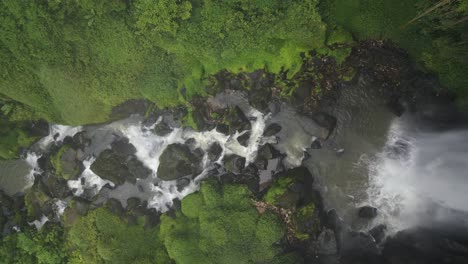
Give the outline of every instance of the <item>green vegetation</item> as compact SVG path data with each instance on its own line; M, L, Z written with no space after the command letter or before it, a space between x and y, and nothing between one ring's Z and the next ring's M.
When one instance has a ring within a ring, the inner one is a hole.
M5 237L0 241L0 263L18 263L25 264L29 263L48 264L58 264L65 263L67 259L67 252L64 246L63 232L58 225L49 229L38 232L38 231L28 228L22 232L13 234Z
M84 217L76 221L71 227L66 236L71 255L69 263L170 263L166 252L158 237L158 230L155 228L145 230L143 221L136 225L130 225L115 215L102 208L90 212Z
M277 205L281 197L287 192L289 187L294 183L293 179L289 177L282 177L275 181L266 194L264 198L266 202L267 202L273 205Z
M271 261L279 252L274 243L279 241L284 235L284 231L277 216L270 213L259 214L256 210L250 197L250 193L246 187L234 185L221 186L212 182L207 182L202 185L200 192L192 194L182 200L182 212L175 217L163 215L161 221L161 235L170 257L179 263L262 263Z
M408 51L411 56L424 68L438 74L442 84L452 89L460 95L462 100L468 99L468 78L467 74L468 70L468 51L467 30L468 0L433 0L429 1L423 0L392 1L384 0L323 0L320 5L322 15L330 27L337 26L350 32L360 40L373 39L389 39Z
M316 9L316 0L286 2L277 0L261 1L240 0L224 2L209 1L191 1L143 0L125 1L117 0L102 2L90 1L17 1L9 0L0 2L0 57L5 66L1 69L0 92L44 114L51 121L69 124L82 124L106 121L112 107L129 99L146 97L162 107L180 104L184 98L177 90L184 86L188 97L197 94L204 94L203 85L206 77L223 69L236 72L245 71L266 67L273 72L278 72L284 68L292 74L298 70L302 62L299 54L315 48L323 47L326 27Z

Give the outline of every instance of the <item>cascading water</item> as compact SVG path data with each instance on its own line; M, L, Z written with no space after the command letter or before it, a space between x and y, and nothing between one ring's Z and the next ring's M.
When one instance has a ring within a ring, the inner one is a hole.
M383 150L369 165L369 175L368 202L380 210L381 214L375 221L386 223L391 231L396 231L417 226L429 226L456 225L464 228L468 227L468 167L468 144L464 144L468 136L468 130L464 129L441 132L426 132L414 128L410 118L398 118L393 121L389 130L387 142Z

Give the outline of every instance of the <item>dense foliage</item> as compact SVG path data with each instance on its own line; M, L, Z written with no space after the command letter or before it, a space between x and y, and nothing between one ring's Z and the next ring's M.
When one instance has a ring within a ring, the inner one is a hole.
M63 233L61 229L57 227L52 227L51 229L43 232L39 232L28 228L23 232L17 233L4 237L0 244L0 263L18 263L25 264L29 263L50 264L57 264L64 263L67 257L67 252L63 244L64 240L63 237Z
M43 116L56 122L72 124L81 124L105 121L112 107L129 99L145 97L156 102L161 107L179 104L185 94L178 93L178 89L185 85L187 94L203 93L202 79L223 69L235 71L266 67L277 73L283 66L293 72L299 69L301 61L299 53L323 46L325 34L325 26L315 8L316 0L286 2L277 0L261 1L251 1L241 0L221 2L208 0L200 1L135 0L131 1L114 0L110 1L62 1L58 0L40 1L7 1L0 2L0 57L5 66L1 68L0 93L33 108Z
M468 70L468 18L468 0L434 0L430 1L424 0L391 1L385 0L323 0L320 6L324 18L330 26L336 25L345 29L352 33L359 39L389 39L408 51L411 56L424 68L438 74L442 83L457 92L466 104L468 96L468 78L467 74Z
M163 216L161 224L161 235L170 257L178 263L269 263L278 253L279 248L273 244L283 238L284 230L277 216L270 213L258 214L250 198L250 193L246 187L242 186L229 185L222 187L212 183L203 185L200 192L188 196L182 200L182 212L175 217Z
M288 255L279 257L281 249L276 245L285 235L285 226L276 215L268 212L259 213L256 209L250 193L244 185L229 185L221 186L215 182L203 182L200 192L192 194L183 199L181 210L162 215L160 225L149 225L143 216L130 223L124 215L119 215L106 208L95 209L83 214L76 213L74 204L68 207L65 213L64 228L57 224L47 223L40 232L25 226L25 230L6 236L0 241L0 263L142 263L264 263L276 259L283 259L282 263L295 263L287 260L298 257Z
M67 235L67 239L71 254L69 263L167 263L171 263L159 238L157 228L145 229L143 223L136 225L129 225L117 216L104 209L99 209L92 211L72 225Z

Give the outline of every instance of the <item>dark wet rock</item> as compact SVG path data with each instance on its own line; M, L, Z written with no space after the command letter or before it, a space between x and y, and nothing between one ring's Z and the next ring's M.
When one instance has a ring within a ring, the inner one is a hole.
M343 241L340 248L340 253L342 260L346 263L378 263L379 255L379 250L373 237L367 233L363 232L349 231L344 234Z
M141 201L139 198L135 197L132 197L127 199L127 203L126 210L130 211L135 209L141 205Z
M233 133L237 131L240 132L251 129L251 124L249 120L238 106L237 106L230 108L225 118L226 119L226 123L229 125L230 133Z
M177 179L186 176L190 175L194 176L198 174L202 171L201 164L202 156L193 154L189 147L185 145L177 144L171 144L165 149L163 153L160 157L160 164L158 170L158 178L168 181Z
M274 115L280 112L281 110L281 104L277 101L271 101L270 103L269 101L268 108L269 112L273 114Z
M240 174L245 167L245 158L241 157L237 155L230 155L224 157L224 167L226 170L227 171L236 174Z
M335 231L343 229L342 228L344 223L342 219L339 216L336 210L337 209L331 209L327 212L326 221L326 226L331 229Z
M258 149L256 160L254 161L255 167L256 165L259 170L263 170L267 169L268 161L276 158L280 157L280 153L269 144L266 144Z
M259 189L259 179L258 174L247 173L238 175L231 173L226 173L226 174L221 175L220 180L222 184L243 184L247 185L248 189L255 195L258 195Z
M450 227L446 227L445 230L417 228L401 231L386 240L382 254L385 263L394 264L437 264L444 263L463 264L468 263L468 239L467 234L458 230L451 231Z
M311 149L321 149L322 147L322 145L318 139L316 139L312 142L311 147Z
M153 208L149 208L145 217L145 227L148 228L153 228L159 225L161 213L157 211Z
M309 81L304 81L299 83L298 87L295 89L291 99L292 99L292 104L298 107L302 107L307 99L311 96L312 92L313 87L314 89L313 82Z
M88 136L86 131L82 131L77 133L72 137L73 141L72 146L77 149L83 149L91 144L91 140Z
M133 183L135 183L137 178L145 178L151 174L151 171L147 168L134 156L126 156L111 149L112 150L107 149L100 154L96 160L91 166L91 170L102 178L110 181L117 185L121 185L126 181Z
M154 103L151 102L147 100L136 99L132 99L125 102L113 108L110 115L110 119L112 120L116 120L123 119L132 115L137 114L141 116L144 116L146 112Z
M371 219L376 217L378 213L378 212L377 208L370 206L363 206L358 209L358 216L362 218Z
M180 192L186 188L190 183L190 179L189 179L185 177L183 178L181 178L177 179L177 190Z
M128 156L132 155L136 153L136 149L133 145L129 143L129 139L127 138L120 138L112 143L111 146L112 150L113 150L118 153L122 156Z
M316 249L317 254L322 255L336 255L338 252L337 244L334 233L332 230L328 229L324 229L320 234L317 239L317 251Z
M334 117L326 113L322 112L317 112L312 115L312 119L319 125L323 127L328 130L328 132L326 138L328 138L335 128L336 127L337 119Z
M248 145L248 143L250 136L250 132L247 132L237 138L237 140L239 143L241 145L245 147L249 146Z
M44 120L37 120L39 121L34 121L30 122L27 128L28 134L33 137L44 137L48 136L50 132L49 129L49 123Z
M381 224L379 225L378 225L369 230L369 234L375 239L376 243L378 243L382 242L385 237L385 233L387 229L387 227L385 224Z
M172 129L164 120L162 121L154 127L153 132L154 133L159 136L165 136L172 132Z
M281 127L279 124L274 123L269 125L268 125L264 131L263 136L266 137L272 136L280 132L282 128Z
M58 163L60 164L55 164L56 168L56 172L62 177L67 180L70 180L76 178L81 172L85 168L83 168L81 160L80 161L81 156L79 156L79 152L78 151L71 148L67 148L59 158Z
M47 177L41 177L41 179L47 190L47 193L52 197L60 198L63 199L71 195L72 195L72 193L67 184L67 180L57 177L56 176L52 174L48 174Z
M219 144L219 143L216 142L212 144L211 145L208 150L208 158L212 161L217 161L220 157L222 153L222 148Z
M230 131L230 129L229 125L225 124L218 124L216 127L216 131L220 133L222 133L226 135L229 135Z

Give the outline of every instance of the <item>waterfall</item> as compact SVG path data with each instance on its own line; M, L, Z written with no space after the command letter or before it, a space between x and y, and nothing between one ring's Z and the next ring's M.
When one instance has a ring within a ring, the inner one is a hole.
M418 226L443 226L451 225L468 227L468 145L466 141L468 137L468 130L460 129L441 132L430 132L415 128L411 120L399 118L394 120L389 130L386 146L369 165L369 172L368 202L380 210L380 215L375 221L387 224L389 230L394 232L407 228Z

